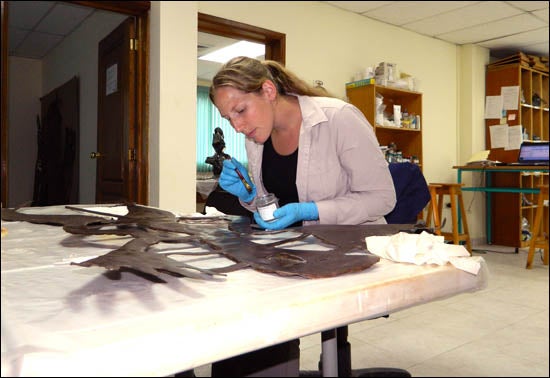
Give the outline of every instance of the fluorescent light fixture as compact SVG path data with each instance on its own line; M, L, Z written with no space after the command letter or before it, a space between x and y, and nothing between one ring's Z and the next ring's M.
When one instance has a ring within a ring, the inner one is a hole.
M224 63L228 61L232 58L238 56L245 56L255 58L265 55L265 46L262 44L245 41L240 41L236 43L204 55L198 58L201 60L214 61L212 62Z

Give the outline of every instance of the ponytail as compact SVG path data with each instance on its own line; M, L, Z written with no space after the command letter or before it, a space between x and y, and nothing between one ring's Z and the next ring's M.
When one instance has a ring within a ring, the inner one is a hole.
M271 80L276 87L279 94L283 95L292 94L319 97L332 97L322 86L315 87L308 84L278 62L270 60L261 61L253 58L245 57L240 56L232 59L223 65L213 79L209 94L211 100L214 102L214 95L216 90L221 87L228 86L248 93L253 92L259 92L263 84L266 80Z

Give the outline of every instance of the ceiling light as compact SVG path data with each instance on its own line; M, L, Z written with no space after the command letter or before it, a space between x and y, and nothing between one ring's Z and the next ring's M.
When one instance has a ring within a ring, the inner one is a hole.
M228 61L232 58L238 56L245 56L255 58L265 55L265 45L246 41L240 41L236 43L204 55L198 58L201 60L206 60L215 62L224 63Z

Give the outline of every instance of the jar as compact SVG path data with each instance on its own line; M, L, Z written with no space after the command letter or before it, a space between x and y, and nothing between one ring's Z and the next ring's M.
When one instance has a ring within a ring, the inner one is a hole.
M395 162L400 163L404 162L403 161L403 156L402 151L397 151L396 154L395 158Z
M271 221L275 219L273 213L278 207L278 198L272 193L265 194L267 195L260 196L256 198L256 206L260 216L265 221Z

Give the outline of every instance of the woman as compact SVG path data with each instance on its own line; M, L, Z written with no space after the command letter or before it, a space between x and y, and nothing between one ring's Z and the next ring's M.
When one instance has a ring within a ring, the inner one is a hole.
M396 201L394 186L387 163L382 154L372 127L362 113L354 106L339 99L328 97L324 88L310 86L276 61L263 61L246 57L237 57L226 63L215 76L210 91L210 99L236 131L245 134L250 177L245 167L234 159L224 161L219 183L222 188L236 196L244 207L254 212L254 219L261 227L271 230L283 229L290 226L316 224L353 224L386 223L383 216L392 210ZM296 362L299 355L299 340L273 346L288 359L294 359L294 364L287 364L284 371L267 371L266 375L298 375ZM275 220L268 222L261 219L255 208L255 197L272 192L279 200L279 208L274 212ZM231 363L227 360L213 365L211 374L228 374L220 368L229 369ZM261 350L248 355L259 370L263 362L251 356ZM254 373L231 370L239 375ZM248 188L241 181L246 180Z

